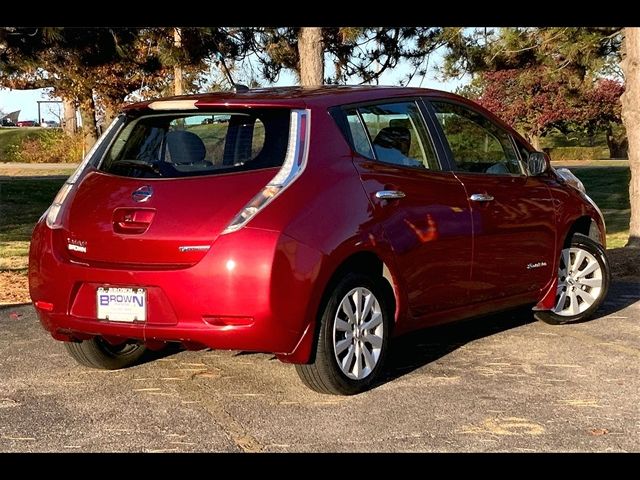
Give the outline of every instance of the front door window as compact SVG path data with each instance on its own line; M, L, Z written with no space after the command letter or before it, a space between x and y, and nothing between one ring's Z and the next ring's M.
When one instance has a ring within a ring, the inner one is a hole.
M437 118L447 140L452 154L452 159L458 171L491 174L511 174L522 175L524 172L511 138L507 132L495 125L482 115L461 105L444 102L431 102Z

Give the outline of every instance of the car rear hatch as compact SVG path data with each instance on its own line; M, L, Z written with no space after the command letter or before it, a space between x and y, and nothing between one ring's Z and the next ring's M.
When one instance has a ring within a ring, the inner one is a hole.
M152 269L183 268L194 264L203 258L218 235L235 231L245 224L292 180L292 174L300 170L306 138L306 111L281 108L236 108L232 110L147 112L124 119L98 162L88 167L59 202L63 204L59 227L54 232L57 250L73 262L107 268Z

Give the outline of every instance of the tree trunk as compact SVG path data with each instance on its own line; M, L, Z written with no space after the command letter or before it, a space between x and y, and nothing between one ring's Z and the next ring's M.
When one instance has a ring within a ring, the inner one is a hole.
M174 67L174 95L183 95L183 78L182 67L179 60ZM174 46L178 49L182 48L181 36L181 32L180 28L174 28Z
M528 135L527 136L529 141L533 147L536 151L542 151L541 149L540 136L536 134L530 134Z
M63 116L62 123L63 131L68 135L72 135L77 132L77 128L76 109L73 100L63 99Z
M627 246L640 247L640 27L628 27L624 29L625 39L624 57L621 63L625 77L625 91L621 98L622 106L622 116L628 139L628 155L631 174L629 193L631 211L629 239Z
M322 39L322 27L302 27L299 33L298 40L299 68L300 82L302 86L318 86L324 84L324 51Z
M84 154L86 154L95 143L98 137L97 133L96 114L94 99L91 90L88 90L85 96L80 99L79 106L80 114L82 122L82 128L84 147Z
M102 130L106 129L117 115L119 111L119 102L113 101L104 101L104 120L102 126Z
M606 131L606 138L611 160L612 159L622 159L627 158L628 154L628 142L626 136L624 135L617 134L614 132L611 124L608 124Z

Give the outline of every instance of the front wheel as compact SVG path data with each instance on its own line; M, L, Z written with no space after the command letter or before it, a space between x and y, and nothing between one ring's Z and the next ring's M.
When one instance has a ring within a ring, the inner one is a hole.
M350 272L334 288L325 306L320 319L320 330L313 362L309 364L296 365L297 374L306 385L317 392L340 395L352 395L368 389L379 375L387 352L392 312L389 307L388 292L383 279Z
M555 307L549 311L536 312L536 318L547 323L555 325L583 321L591 317L604 301L609 287L611 277L610 269L604 248L588 237L577 233L573 238L570 246L562 250L558 272L558 283Z
M99 369L114 370L129 367L139 361L146 351L146 346L133 343L125 343L118 345L113 345L100 337L94 337L93 339L80 342L65 342L65 347L68 353L80 364L87 367Z

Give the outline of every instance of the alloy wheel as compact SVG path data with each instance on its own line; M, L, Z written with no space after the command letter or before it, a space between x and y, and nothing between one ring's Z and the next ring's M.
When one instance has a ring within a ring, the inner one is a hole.
M333 338L334 355L340 369L348 378L359 380L366 378L374 369L379 361L385 333L382 310L378 301L373 293L365 287L353 288L346 294L341 301L334 319Z
M553 312L561 316L574 316L582 313L592 306L598 299L602 293L603 281L603 272L600 264L594 255L579 247L570 247L562 251L558 273L558 284L556 302Z

